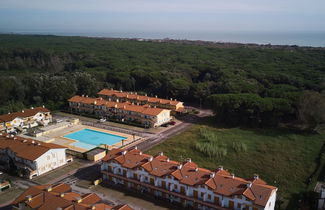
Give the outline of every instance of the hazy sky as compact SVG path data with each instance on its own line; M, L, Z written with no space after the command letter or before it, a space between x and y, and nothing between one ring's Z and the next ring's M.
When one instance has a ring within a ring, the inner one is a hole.
M101 32L160 31L166 32L193 31L205 32L222 31L325 31L325 0L0 0L0 32L22 32L26 31L69 32L84 32L88 31Z

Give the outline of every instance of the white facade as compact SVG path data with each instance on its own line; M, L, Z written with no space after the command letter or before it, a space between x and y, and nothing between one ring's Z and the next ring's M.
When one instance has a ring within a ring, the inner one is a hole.
M195 186L185 185L179 182L175 177L171 175L160 177L153 176L141 167L139 167L132 169L125 168L115 161L111 161L107 162L103 162L101 166L101 171L111 171L111 173L126 177L131 180L131 179L135 179L143 183L151 184L157 187L165 189L171 192L175 192L187 196L188 200L185 201L185 205L191 206L199 209L213 209L211 205L216 205L215 209L218 209L217 207L230 208L230 202L232 205L231 209L235 209L242 210L240 209L255 210L272 210L275 208L276 194L276 190L272 191L272 195L268 199L266 206L260 206L256 205L249 199L242 195L237 195L229 197L219 194L214 193L208 186L204 184ZM183 203L184 206L184 200L179 197L171 195L168 195L168 199L173 202ZM115 177L110 180L116 184L121 184L125 185L124 181ZM197 204L194 206L193 198L210 204L210 205ZM161 191L158 190L154 192L154 196L161 196L163 195ZM103 173L103 180L107 180L109 179L107 174ZM127 184L128 188L132 186L131 181ZM142 187L140 190L144 190ZM218 200L218 203L215 201Z
M64 165L67 163L66 153L66 149L52 149L50 150L38 158L34 161L35 165L35 169L37 172L37 176L38 176L54 169Z

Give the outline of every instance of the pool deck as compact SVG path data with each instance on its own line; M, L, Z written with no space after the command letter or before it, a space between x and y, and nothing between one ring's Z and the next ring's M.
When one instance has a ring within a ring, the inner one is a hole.
M124 140L122 140L112 145L107 145L107 149L119 148L127 144L129 144L135 140L135 141L140 139L141 137L128 134L118 132L99 128L89 126L80 124L72 124L67 127L57 130L51 131L46 134L42 136L36 137L31 137L34 138L34 139L48 143L52 143L67 147L69 149L74 151L81 152L81 153L90 151L84 148L78 147L71 145L76 142L78 141L72 139L66 138L63 136L85 129L89 129L102 132L104 133L116 135L127 138ZM97 147L105 148L104 144ZM24 137L30 138L32 138L28 136Z

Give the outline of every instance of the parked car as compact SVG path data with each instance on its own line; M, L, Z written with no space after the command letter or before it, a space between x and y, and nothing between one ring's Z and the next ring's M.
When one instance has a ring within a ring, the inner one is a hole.
M100 119L99 122L101 123L106 122L106 119Z

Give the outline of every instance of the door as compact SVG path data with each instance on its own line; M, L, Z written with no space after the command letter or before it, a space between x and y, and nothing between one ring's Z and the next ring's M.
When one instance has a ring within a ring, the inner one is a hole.
M194 198L198 198L198 191L194 190L193 191L193 196Z
M154 178L150 178L150 184L153 185L154 185Z
M166 189L166 182L164 181L162 181L162 188L165 189Z
M181 191L180 189L181 193L181 194L185 194L185 187L183 186L181 186Z
M233 201L229 201L229 209L234 209L234 202Z
M127 170L125 168L123 171L123 176L126 176L127 172Z
M215 196L214 199L214 203L219 205L219 197Z

